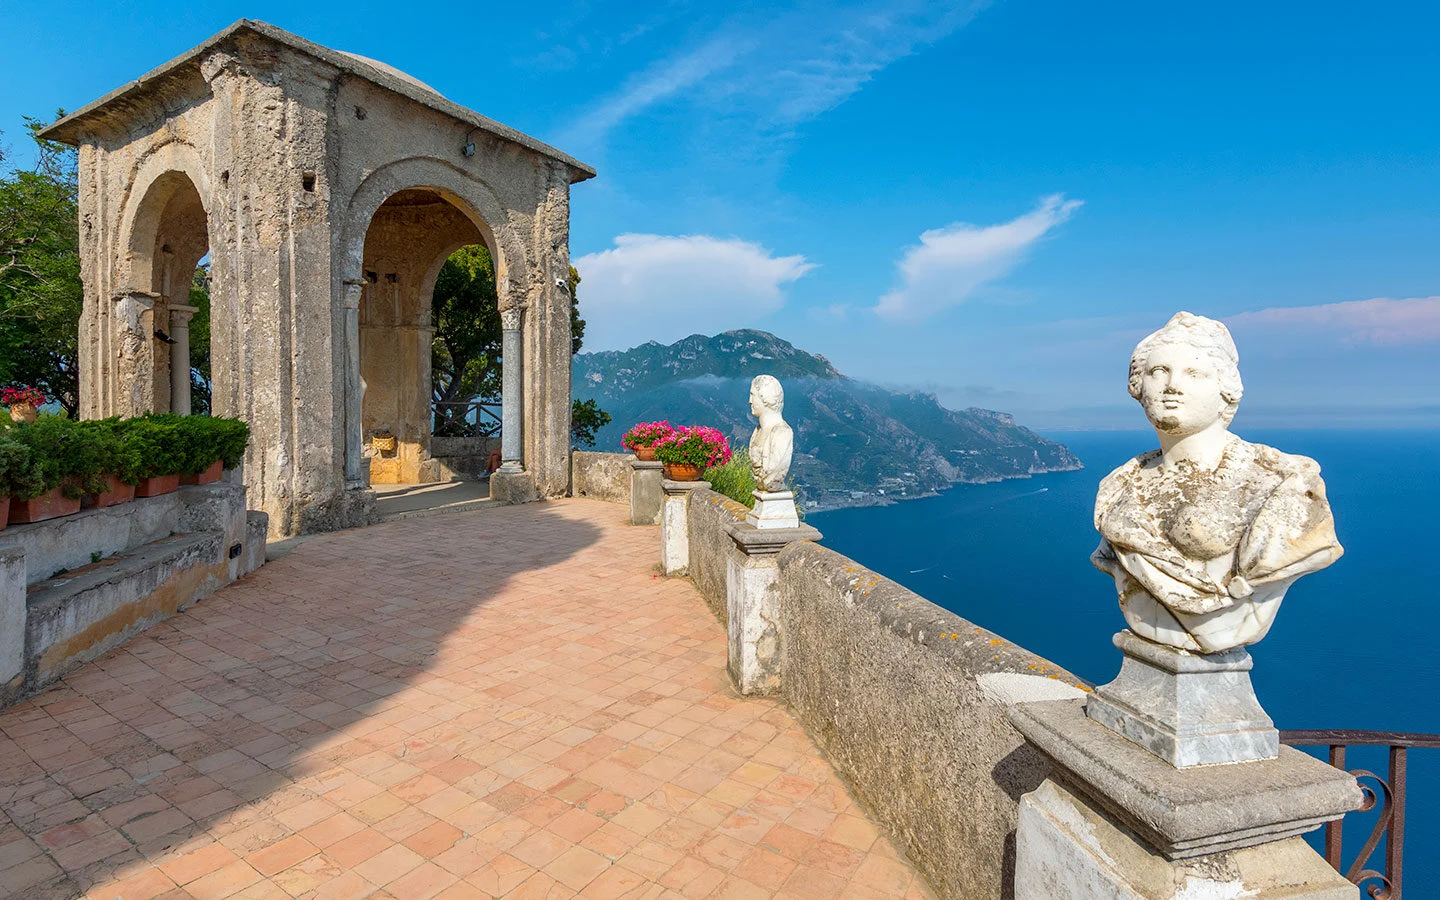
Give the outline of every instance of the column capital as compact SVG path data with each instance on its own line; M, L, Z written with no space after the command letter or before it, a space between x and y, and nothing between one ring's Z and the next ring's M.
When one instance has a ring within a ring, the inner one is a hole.
M199 311L198 307L185 305L171 304L168 308L172 328L183 326L187 326L194 315Z
M521 326L525 304L521 303L501 308L499 311L503 330L518 330Z
M365 282L356 280L348 280L344 282L344 289L342 299L342 308L349 310L358 310Z
M111 296L112 302L119 304L128 301L147 309L153 307L156 300L160 299L161 295L154 292L135 290L117 292Z

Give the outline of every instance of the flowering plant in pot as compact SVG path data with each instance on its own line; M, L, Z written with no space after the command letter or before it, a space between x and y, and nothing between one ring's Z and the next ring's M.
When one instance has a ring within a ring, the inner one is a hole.
M26 386L0 388L0 402L9 408L11 419L16 422L32 423L36 420L38 408L46 403L48 399L44 393L37 388Z
M726 438L718 429L704 426L680 426L655 442L654 449L656 456L665 466L666 477L675 481L698 481L703 470L709 467L722 465L730 460L732 453Z
M637 458L646 461L652 461L656 459L654 448L658 441L670 434L674 430L668 421L661 421L636 423L622 437L622 447L634 452Z

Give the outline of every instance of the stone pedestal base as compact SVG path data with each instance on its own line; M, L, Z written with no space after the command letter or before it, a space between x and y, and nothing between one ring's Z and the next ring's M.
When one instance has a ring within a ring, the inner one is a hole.
M1178 768L1271 759L1279 754L1279 733L1255 696L1249 674L1254 661L1243 647L1217 654L1198 654L1147 641L1126 630L1116 634L1114 641L1124 654L1121 671L1115 680L1096 689L1086 708L1090 717Z
M661 572L668 576L679 576L687 574L689 558L688 527L688 504L691 493L696 490L710 487L710 483L703 481L676 482L667 479L662 482L664 497L661 519Z
M1298 750L1281 746L1278 758L1231 765L1178 769L1085 715L1084 700L1064 700L1017 704L1008 711L1011 722L1052 764L1051 778L1107 814L1108 818L1168 861L1206 856L1296 837L1361 806L1362 795L1354 777Z
M503 468L490 475L490 499L503 503L512 504L529 502L540 499L532 479L528 472L508 473Z
M1060 782L1049 780L1021 799L1016 840L1015 899L1022 900L1195 900L1199 898L1285 898L1289 900L1357 900L1359 889L1338 874L1298 836L1250 847L1172 861L1156 853L1115 821L1102 807Z
M752 493L756 502L745 521L759 529L792 529L801 526L795 504L793 492L788 491L776 492L768 492L757 490Z
M664 497L663 486L663 464L657 461L633 460L630 464L632 468L630 502L632 525L660 525Z
M727 561L728 669L741 694L773 694L779 691L784 636L780 632L777 554L790 543L801 540L820 540L821 534L812 527L760 529L748 522L731 526L729 533L735 545Z

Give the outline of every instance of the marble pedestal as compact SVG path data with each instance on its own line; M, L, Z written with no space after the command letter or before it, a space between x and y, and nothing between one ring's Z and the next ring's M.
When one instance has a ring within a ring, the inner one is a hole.
M1088 716L1178 768L1271 759L1279 753L1279 733L1255 696L1249 674L1254 661L1243 647L1217 654L1197 654L1148 641L1127 630L1115 635L1114 642L1125 656L1117 679L1096 689L1085 708Z
M1293 748L1281 747L1277 758L1231 765L1179 769L1088 717L1081 699L1016 704L1009 712L1011 722L1051 763L1051 776L1036 790L1021 798L1017 843L1015 893L1017 900L1065 900L1069 898L1179 899L1184 898L1280 897L1297 900L1355 900L1359 892L1298 837L1360 806L1362 795L1353 777Z
M728 670L741 694L774 694L780 690L783 644L779 613L779 572L776 556L790 543L804 540L819 541L821 532L809 526L761 529L748 521L730 526L729 533L734 544L727 561Z
M703 481L674 481L666 479L661 482L664 496L661 518L661 571L668 576L682 576L688 572L689 556L688 525L688 508L690 495L697 489L709 489L710 483Z
M790 491L770 492L757 490L752 493L756 501L746 520L750 524L760 529L792 529L801 526L794 500L794 493Z
M663 488L663 463L656 461L642 461L637 459L631 461L632 472L631 479L631 500L630 504L632 525L655 525L660 523L664 497Z

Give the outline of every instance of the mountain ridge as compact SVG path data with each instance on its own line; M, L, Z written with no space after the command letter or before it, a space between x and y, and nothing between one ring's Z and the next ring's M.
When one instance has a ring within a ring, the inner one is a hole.
M735 446L744 446L755 424L748 411L749 380L760 373L779 377L786 390L785 417L796 430L796 446L792 474L803 501L810 510L877 504L930 495L958 483L982 483L1082 467L1070 450L1019 425L1009 413L977 408L948 410L933 393L896 391L845 376L823 356L806 352L767 331L743 329L710 336L695 334L667 346L651 341L628 350L585 353L575 356L572 383L576 398L594 397L615 420L597 433L597 447L618 450L620 435L634 422L665 418L676 424L710 424L725 432Z

